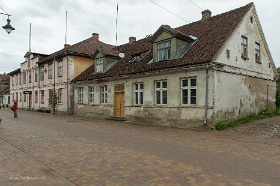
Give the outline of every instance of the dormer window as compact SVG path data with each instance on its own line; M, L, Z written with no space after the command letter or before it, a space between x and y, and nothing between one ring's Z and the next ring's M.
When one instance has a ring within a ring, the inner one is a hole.
M96 59L95 64L96 62L96 72L103 72L103 58L98 58L100 59Z
M133 56L131 61L134 62L135 61L139 61L140 60L140 56L138 54L137 56Z
M134 62L142 60L150 51L147 51L143 52L139 54L135 54L133 55L131 60L128 62Z
M170 40L168 41L162 42L157 44L157 61L167 60L171 59L171 42Z

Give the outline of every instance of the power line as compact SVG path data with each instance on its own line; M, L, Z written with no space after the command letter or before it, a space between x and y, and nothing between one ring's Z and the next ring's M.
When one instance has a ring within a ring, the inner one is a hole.
M176 14L167 9L162 6L151 0L149 0L149 1L162 8L170 13L183 20L187 22L187 23L191 23L189 22L183 18Z
M7 14L8 14L1 6L0 9L1 9Z
M202 10L205 10L199 6L195 3L190 0L187 0Z

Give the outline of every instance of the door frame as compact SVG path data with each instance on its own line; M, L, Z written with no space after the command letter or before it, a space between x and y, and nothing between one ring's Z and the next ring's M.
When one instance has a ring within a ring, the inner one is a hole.
M114 116L119 117L124 117L124 109L125 111L124 106L124 84L115 84L114 87L114 108L113 106L114 112L113 111L114 115ZM117 115L116 112L117 105L116 104L116 95L118 94L122 94L123 98L123 104L120 105L121 109L120 107L121 110L120 113L121 111L120 115Z

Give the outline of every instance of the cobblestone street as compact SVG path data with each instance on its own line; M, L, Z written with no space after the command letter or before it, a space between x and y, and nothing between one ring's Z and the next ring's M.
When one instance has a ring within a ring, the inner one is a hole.
M0 117L4 119L0 125L0 186L28 185L80 185L125 185L129 186L162 185L234 185L277 186L280 182L280 144L279 131L280 117L269 118L236 128L223 131L181 129L156 126L138 125L127 122L121 122L106 120L92 119L66 115L59 115L55 116L47 113L39 113L19 110L19 118L14 118L11 110L0 110ZM270 132L260 129L265 126L271 128Z

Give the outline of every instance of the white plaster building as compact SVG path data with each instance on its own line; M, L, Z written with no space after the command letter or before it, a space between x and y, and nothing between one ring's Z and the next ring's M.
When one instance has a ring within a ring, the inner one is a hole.
M167 25L163 25L151 36L137 41L132 36L128 44L114 47L106 47L96 50L92 57L97 62L72 81L74 88L74 98L75 102L74 113L82 116L103 118L114 117L145 123L155 123L163 125L171 125L181 127L196 127L205 124L211 125L218 121L237 119L252 113L259 113L264 107L275 108L275 101L276 69L262 30L254 4L250 3L234 10L211 17L211 11L207 10L202 12L202 20L176 28L172 28Z
M71 91L70 81L94 63L93 59L89 56L102 44L99 40L99 34L94 33L90 38L75 44L71 46L66 44L64 48L49 55L47 55L29 52L25 55L25 62L21 63L21 68L9 73L11 77L11 84L10 91L11 89L12 100L18 100L19 108L24 109L36 110L40 107L48 108L49 106L48 99L49 101L49 94L51 90L55 89L58 94L59 100L58 111L67 112L71 112L71 103L73 103L73 97Z

